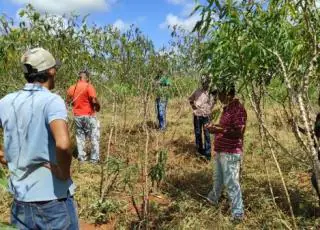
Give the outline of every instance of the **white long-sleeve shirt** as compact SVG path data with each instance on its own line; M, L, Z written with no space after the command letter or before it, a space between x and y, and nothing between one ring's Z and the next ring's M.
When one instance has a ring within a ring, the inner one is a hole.
M203 117L209 116L211 115L214 104L215 106L216 100L216 96L210 95L208 91L201 88L195 90L189 98L189 102L193 102L197 109L195 109L193 110L193 114L196 116L205 116Z

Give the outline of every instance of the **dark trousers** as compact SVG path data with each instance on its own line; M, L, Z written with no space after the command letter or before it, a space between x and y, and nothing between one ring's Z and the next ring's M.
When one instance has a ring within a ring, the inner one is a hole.
M167 124L166 120L166 116L167 102L168 102L167 99L157 98L156 101L156 110L158 122L158 128L162 130L166 128L166 124Z
M211 157L211 145L210 134L208 130L204 128L204 125L209 122L209 118L208 117L198 116L194 116L194 125L195 141L197 149L198 152L203 155L208 159L212 158ZM203 141L203 133L204 135L204 144Z
M313 186L315 189L318 196L320 202L320 192L318 187L315 173L313 172L311 177L311 181Z

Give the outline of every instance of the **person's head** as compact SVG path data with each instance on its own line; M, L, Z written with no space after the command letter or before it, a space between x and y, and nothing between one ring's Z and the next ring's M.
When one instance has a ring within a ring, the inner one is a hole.
M211 80L210 81L210 76L208 75L203 75L201 78L201 85L202 89L207 90L209 89Z
M44 86L51 90L55 85L55 78L57 70L60 66L60 62L56 60L50 52L40 47L34 48L25 52L21 58L21 62L23 66L24 75L28 83L39 83Z
M211 87L209 91L209 94L216 97L218 94L218 89L217 91L216 87Z
M236 93L234 84L231 84L227 86L223 86L222 89L221 87L218 93L219 100L222 102L220 103L227 104L235 97L235 93Z
M160 68L157 72L156 77L155 75L155 80L159 80L163 75L163 70L161 69Z
M84 81L89 82L90 77L90 73L86 70L83 70L79 72L79 80L83 80Z

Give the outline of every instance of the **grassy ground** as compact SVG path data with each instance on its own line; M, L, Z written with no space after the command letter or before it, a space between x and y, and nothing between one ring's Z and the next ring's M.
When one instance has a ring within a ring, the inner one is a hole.
M168 128L166 132L158 132L155 128L153 106L151 101L149 105L150 117L147 123L150 133L150 139L148 147L149 159L149 167L155 164L157 151L165 148L168 152L168 160L166 166L166 177L158 188L153 188L149 200L149 226L153 229L286 229L293 228L293 220L289 211L289 207L278 171L268 149L261 149L258 128L253 112L248 108L248 122L245 140L245 154L242 171L241 180L245 209L245 219L242 224L235 225L230 222L230 207L225 192L218 207L210 206L203 198L211 188L214 167L213 162L207 162L203 160L195 153L191 110L185 100L176 99L170 101L168 109ZM99 228L112 229L126 229L139 228L139 220L136 210L141 214L143 179L142 174L146 139L146 135L142 128L143 118L141 111L142 106L139 100L132 100L127 106L128 115L124 116L124 106L117 106L117 116L114 118L112 103L105 103L104 110L100 115L101 125L101 154L104 160L108 156L108 164L103 165L80 164L76 161L73 162L73 178L77 186L76 197L80 218L87 223L108 223ZM273 133L286 148L304 160L300 161L280 151L276 151L276 155L281 167L284 179L288 188L297 225L299 229L315 229L320 223L320 211L309 180L308 165L309 163L300 151L289 131L285 126L276 110L270 109L267 118L268 125ZM10 197L6 192L0 190L0 219L4 222L9 220ZM101 198L101 187L105 192L105 196Z

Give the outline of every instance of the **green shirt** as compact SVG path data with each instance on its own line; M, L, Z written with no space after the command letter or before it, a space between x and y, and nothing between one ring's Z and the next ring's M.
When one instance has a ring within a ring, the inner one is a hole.
M169 87L171 84L171 83L168 77L167 76L163 76L158 80L156 80L155 85L155 93L157 98L163 99L167 100L169 98L170 94Z

